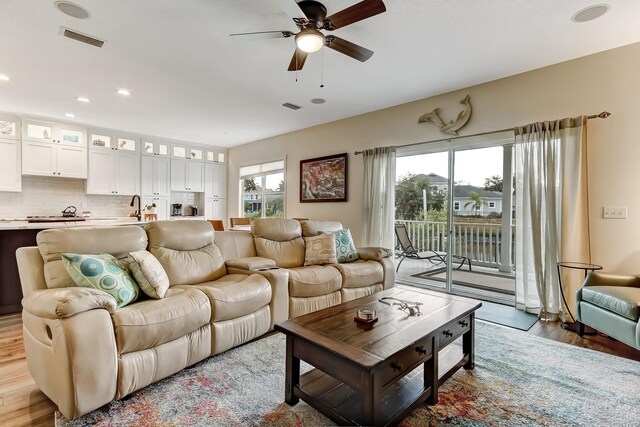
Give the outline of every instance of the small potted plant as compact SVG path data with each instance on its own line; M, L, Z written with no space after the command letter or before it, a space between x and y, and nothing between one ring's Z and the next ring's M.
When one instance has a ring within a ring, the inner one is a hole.
M153 204L146 205L145 209L147 213L152 214L157 214L157 207L155 203L151 203Z

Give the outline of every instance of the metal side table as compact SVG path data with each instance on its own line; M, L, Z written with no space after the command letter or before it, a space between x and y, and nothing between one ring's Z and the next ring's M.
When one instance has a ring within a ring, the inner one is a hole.
M561 326L562 328L578 334L578 326L575 319L568 306L563 290L561 275L561 268L576 269L584 270L585 279L589 271L590 272L603 269L601 265L587 263L575 262L567 262L561 261L557 263L558 277L562 299L573 322L562 322ZM597 335L597 331L585 325L584 335Z

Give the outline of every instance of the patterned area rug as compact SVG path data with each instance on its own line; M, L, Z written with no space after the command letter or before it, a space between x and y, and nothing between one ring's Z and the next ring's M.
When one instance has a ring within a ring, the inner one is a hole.
M544 339L515 330L479 321L476 336L477 352L475 369L470 371L460 370L440 388L439 403L433 406L420 406L399 426L590 426L637 426L640 419L640 363L633 361ZM334 425L329 420L303 402L291 408L284 401L284 364L285 342L283 334L275 334L211 358L139 391L122 401L113 402L71 423L56 413L57 426L188 426L315 426Z

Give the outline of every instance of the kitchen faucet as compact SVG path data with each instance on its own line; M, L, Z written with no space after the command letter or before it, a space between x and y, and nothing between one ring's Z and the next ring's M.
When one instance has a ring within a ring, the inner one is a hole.
M137 197L138 205L136 206L138 206L137 210L135 212L137 220L137 221L141 221L141 200L139 195L134 195L131 200L130 205L132 208Z

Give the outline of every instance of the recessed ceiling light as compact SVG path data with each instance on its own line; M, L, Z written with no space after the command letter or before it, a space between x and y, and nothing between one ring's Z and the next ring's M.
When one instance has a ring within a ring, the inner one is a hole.
M65 117L70 118L75 118L75 114L71 113L65 113Z
M7 75L1 74L0 75L0 81L10 81L10 79Z
M606 13L610 9L610 5L606 4L599 4L590 6L579 11L572 16L572 21L579 23L584 22L591 21L600 17Z
M117 93L124 96L130 96L130 91L126 89L118 89Z
M85 19L89 17L89 13L86 9L76 4L66 1L56 1L54 4L55 7L63 13L71 17L81 19Z
M85 103L90 103L90 99L85 97L79 97L78 96L77 101Z
M310 102L314 104L322 104L326 102L326 100L322 98L315 98L310 100Z

